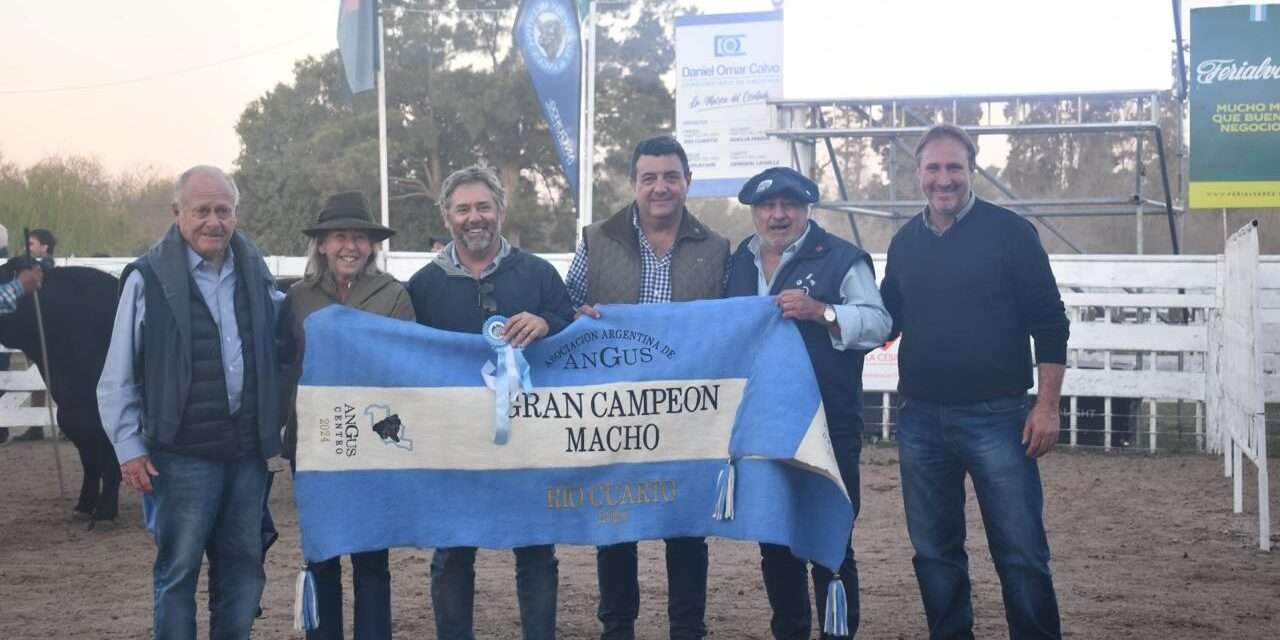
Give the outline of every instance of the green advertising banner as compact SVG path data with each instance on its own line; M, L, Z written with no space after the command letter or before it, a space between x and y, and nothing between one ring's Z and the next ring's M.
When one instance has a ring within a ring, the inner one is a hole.
M1280 4L1201 8L1191 10L1191 49L1192 57L1190 119L1191 135L1189 205L1193 208L1280 207Z

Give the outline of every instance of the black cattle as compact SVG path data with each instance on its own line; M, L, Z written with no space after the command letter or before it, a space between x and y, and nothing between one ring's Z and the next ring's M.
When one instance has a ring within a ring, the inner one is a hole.
M47 269L39 295L53 382L49 391L57 406L57 424L77 448L84 470L82 487L75 511L100 520L114 520L118 510L118 492L121 476L114 450L104 431L98 408L96 389L109 345L117 305L118 279L95 268L70 266ZM0 343L23 352L39 369L48 384L49 373L42 356L33 295L25 295L14 313L0 316ZM20 256L0 267L0 282L12 280Z
M1105 399L1101 397L1091 397L1079 396L1077 400L1077 444L1081 446L1090 446L1103 447L1107 441L1105 427ZM1110 440L1110 448L1125 448L1139 445L1138 434L1138 411L1141 407L1141 398L1131 398L1113 397L1111 405L1112 417ZM1059 442L1069 442L1070 398L1063 397L1060 404L1061 426Z

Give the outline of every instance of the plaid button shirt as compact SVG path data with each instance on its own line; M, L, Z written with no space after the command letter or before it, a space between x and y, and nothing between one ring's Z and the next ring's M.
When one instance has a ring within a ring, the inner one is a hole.
M0 285L0 314L6 314L15 311L22 296L26 293L20 281L16 278L6 283Z
M641 228L638 219L638 213L633 209L632 222L637 234L641 249L641 278L638 304L671 302L672 297L671 278L671 259L675 247L665 255L660 257L656 255ZM587 289L587 265L588 250L584 240L578 246L567 276L566 284L572 301L575 306L585 304Z

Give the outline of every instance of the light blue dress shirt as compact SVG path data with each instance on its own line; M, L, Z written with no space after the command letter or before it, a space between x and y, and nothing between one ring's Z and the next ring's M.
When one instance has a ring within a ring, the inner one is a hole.
M118 460L122 463L147 453L139 425L143 409L141 380L137 379L134 365L143 343L142 326L145 315L144 281L141 273L134 271L124 282L115 319L111 341L97 391L100 412L105 430L116 451ZM234 296L236 279L234 254L231 248L227 247L227 256L219 271L188 246L186 250L190 273L218 328L229 408L232 414L239 410L243 391L244 367L241 339L235 317ZM285 295L273 291L276 317Z
M840 336L831 335L832 347L837 350L859 349L868 350L882 346L889 336L892 325L892 320L883 303L870 266L862 261L856 261L843 278L840 285L841 303L832 305L836 313ZM760 256L760 238L754 234L748 244L748 248L754 257L754 263L757 269L757 295L770 295L774 279L797 253L813 227L808 224L804 233L784 249L780 260L770 279L766 279Z

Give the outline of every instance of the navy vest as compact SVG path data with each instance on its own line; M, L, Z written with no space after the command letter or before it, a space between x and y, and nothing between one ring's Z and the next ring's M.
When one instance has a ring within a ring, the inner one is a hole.
M826 327L816 322L802 321L796 323L804 342L818 382L830 433L834 437L860 435L863 428L862 375L865 350L835 350L831 344L831 335ZM855 245L828 233L815 222L810 221L808 234L798 252L775 275L770 294L775 295L786 289L806 289L811 297L828 304L841 304L840 286L844 277L856 262L861 260L874 270L870 256ZM726 297L758 295L758 273L753 255L748 247L751 238L747 238L738 247L731 259L731 269L726 291Z
M256 454L258 450L257 424L258 394L257 368L252 345L253 330L249 310L248 293L238 263L235 277L234 310L241 346L244 371L240 409L234 417L230 411L221 348L221 334L194 280L189 281L189 304L191 319L191 382L185 403L181 409L181 420L172 444L161 442L145 430L149 448L217 460L231 460ZM143 351L139 371L142 379L149 380L148 373L161 373L167 368L159 361L171 358L165 351L167 327L172 324L170 307L165 299L163 289L153 270L144 263L139 263L138 270L144 277L145 326Z

